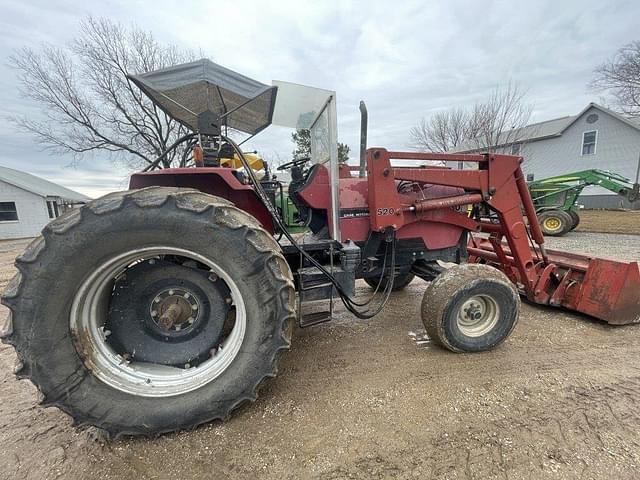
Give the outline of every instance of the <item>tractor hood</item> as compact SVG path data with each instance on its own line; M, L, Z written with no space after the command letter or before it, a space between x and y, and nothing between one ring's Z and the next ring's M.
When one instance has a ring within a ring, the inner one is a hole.
M128 76L154 103L170 116L194 131L202 131L204 121L214 124L218 127L226 125L230 128L254 135L271 124L277 89L254 80L219 65L207 59L196 61L136 75Z

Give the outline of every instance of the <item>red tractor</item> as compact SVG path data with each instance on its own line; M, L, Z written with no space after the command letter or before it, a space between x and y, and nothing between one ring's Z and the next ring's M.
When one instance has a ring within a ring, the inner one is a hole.
M255 400L262 382L276 375L278 356L289 347L294 323L305 326L329 320L335 298L358 318L370 318L381 311L392 292L406 286L416 276L429 281L422 300L422 320L432 340L454 352L480 352L495 347L507 338L517 323L521 295L533 302L572 309L617 324L640 322L640 273L637 265L547 251L520 166L521 157L501 155L455 155L391 152L383 148L366 148L366 129L362 130L361 163L358 168L337 164L335 92L282 82L267 86L205 60L131 77L154 103L193 131L171 147L193 149L193 167L145 171L131 176L130 190L107 195L53 221L16 261L18 272L1 299L12 311L3 340L15 346L19 360L17 374L36 383L45 404L58 406L80 424L92 424L113 435L128 434L156 435L227 417L241 404ZM312 158L295 160L279 167L292 170L288 194L311 232L295 238L288 232L273 203L282 186L265 167L258 173L248 162L237 141L239 134L255 135L272 123L311 131ZM363 279L375 290L369 299L354 298L356 279ZM463 170L426 165L428 160L472 164L476 167ZM239 159L244 168L229 168L229 158Z

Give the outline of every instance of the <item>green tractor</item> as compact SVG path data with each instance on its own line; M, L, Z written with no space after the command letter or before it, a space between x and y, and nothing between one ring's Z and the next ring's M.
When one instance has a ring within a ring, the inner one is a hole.
M287 192L281 191L276 195L275 202L276 208L287 229L290 233L300 233L308 231L308 227L300 218L298 210Z
M528 188L534 203L539 223L545 235L554 236L561 236L576 228L580 221L577 211L577 200L586 186L600 186L615 193L633 203L640 198L640 191L637 174L635 184L625 177L618 174L596 169L591 169L528 182Z

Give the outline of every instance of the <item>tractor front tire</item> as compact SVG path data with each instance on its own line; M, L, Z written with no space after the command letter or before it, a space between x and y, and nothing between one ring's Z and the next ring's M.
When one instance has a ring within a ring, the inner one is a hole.
M407 273L396 275L393 282L392 291L398 291L403 289L413 281L415 277L414 273L408 272ZM380 277L367 277L363 279L372 289L376 289L380 281ZM384 276L382 280L378 289L380 291L385 291L385 288L388 282L388 276Z
M578 213L573 210L568 210L567 212L571 218L572 220L572 224L570 230L571 231L575 229L580 223L580 218Z
M259 226L255 218L223 199L189 189L152 187L107 195L52 221L16 261L18 271L1 298L11 312L3 340L16 348L19 364L17 376L31 380L41 392L42 404L56 406L73 417L75 425L93 425L116 437L125 434L151 436L190 428L215 419L225 419L242 403L255 401L262 382L277 374L277 360L282 351L289 349L295 311L295 294L292 274L274 238Z
M494 348L505 340L514 329L518 319L520 307L520 298L514 286L502 272L490 266L477 264L454 265L437 276L425 291L421 306L422 320L428 335L432 341L456 353L485 351Z
M571 227L573 223L571 216L566 212L561 210L547 210L549 211L544 211L538 214L538 221L544 235L551 236L560 236L564 235L571 230Z

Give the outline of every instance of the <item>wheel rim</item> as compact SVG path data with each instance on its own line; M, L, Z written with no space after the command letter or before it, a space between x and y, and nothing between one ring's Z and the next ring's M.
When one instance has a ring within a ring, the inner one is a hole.
M72 305L70 317L70 328L73 335L75 347L86 366L97 378L116 389L134 395L149 397L164 397L182 394L198 389L221 375L238 355L246 333L246 308L239 288L226 271L210 259L191 251L167 246L154 246L128 251L105 260L81 283ZM104 330L109 301L115 277L121 274L133 263L157 257L163 255L175 255L197 261L207 266L216 276L224 281L230 290L232 304L235 309L235 321L232 330L209 359L195 367L181 368L151 363L129 362L111 348L107 341L108 332Z
M457 319L457 325L460 331L465 335L469 337L479 337L484 335L493 329L498 322L500 311L498 304L491 296L481 294L471 297L463 303L459 309Z
M558 218L554 217L549 217L544 220L544 225L546 229L550 231L554 231L558 230L561 226L561 222Z

